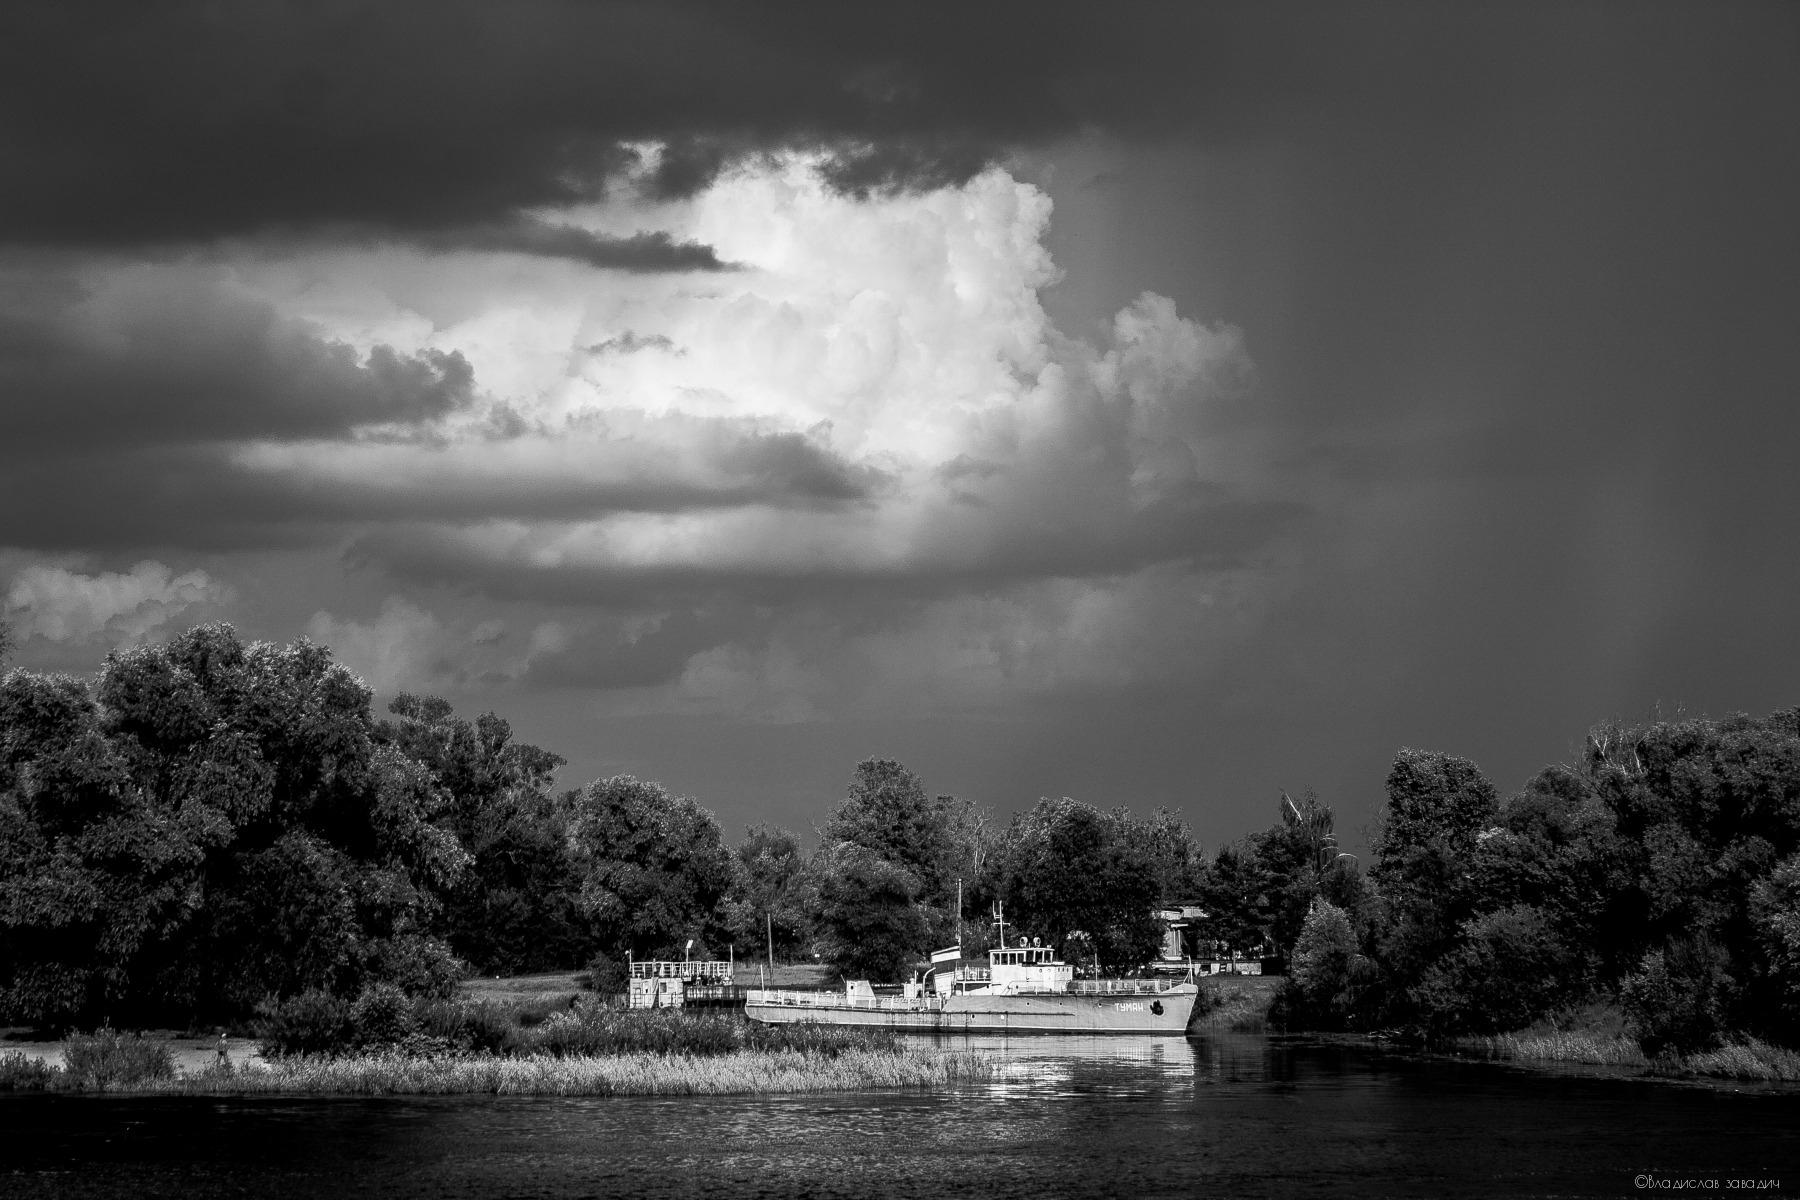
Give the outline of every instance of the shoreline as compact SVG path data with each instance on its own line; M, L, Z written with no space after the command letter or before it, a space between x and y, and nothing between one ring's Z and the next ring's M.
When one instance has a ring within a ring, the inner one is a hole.
M1543 1039L1515 1034L1461 1038L1451 1045L1434 1047L1375 1034L1306 1030L1267 1033L1267 1038L1379 1050L1431 1060L1501 1066L1540 1075L1657 1083L1727 1092L1800 1094L1800 1072L1783 1076L1726 1073L1739 1059L1741 1071L1752 1064L1740 1062L1746 1053L1770 1053L1800 1062L1800 1054L1758 1043L1755 1052L1740 1043L1679 1059L1652 1060L1633 1048L1636 1058L1605 1060L1598 1056L1578 1056L1572 1043L1587 1040L1576 1037L1565 1041L1558 1058L1552 1048L1531 1045ZM1229 1031L1204 1030L1193 1036L1216 1036Z
M634 1053L587 1056L408 1056L376 1053L328 1057L281 1058L222 1069L214 1066L161 1078L83 1086L49 1077L44 1087L20 1089L41 1095L214 1095L323 1096L444 1095L596 1096L765 1094L930 1088L994 1080L1004 1069L985 1053L968 1051L932 1053L906 1048L898 1050L853 1050L829 1055L799 1050L743 1050L721 1055Z

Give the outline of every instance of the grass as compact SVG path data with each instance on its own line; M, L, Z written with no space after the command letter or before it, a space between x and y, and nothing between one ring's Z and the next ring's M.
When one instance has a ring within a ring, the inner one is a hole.
M1742 1042L1728 1044L1716 1050L1689 1055L1679 1060L1679 1073L1720 1078L1773 1082L1800 1082L1800 1053L1752 1039Z
M914 1051L857 1050L831 1055L794 1050L749 1050L708 1057L648 1053L563 1057L546 1055L419 1058L382 1054L278 1060L265 1069L211 1070L145 1084L136 1090L156 1093L362 1095L428 1095L471 1094L573 1096L708 1095L937 1087L992 1079L998 1069L990 1057L976 1053L933 1054Z
M373 1007L364 999L342 1011L326 1012L315 999L302 1006L335 1032L333 1041L295 1041L292 1030L264 1041L265 1060L235 1068L227 1062L176 1072L166 1042L106 1029L64 1043L64 1067L51 1066L17 1050L0 1056L0 1091L128 1091L136 1093L378 1095L394 1094L679 1095L930 1087L992 1078L998 1067L984 1054L934 1052L906 1047L893 1032L820 1025L763 1026L726 1013L619 1009L599 999L415 1001L382 1017L383 1040L376 1044L353 1013ZM270 1018L278 1034L282 1017Z
M773 1027L754 1024L737 1015L706 1012L689 1014L674 1010L621 1010L588 1003L554 1014L538 1024L517 1029L507 1038L504 1049L515 1054L540 1054L563 1057L643 1053L718 1056L749 1050L770 1052L794 1050L830 1057L854 1051L898 1051L899 1042L892 1032L812 1024Z
M60 1072L42 1061L19 1050L15 1049L0 1053L0 1091L40 1091L49 1090Z
M1266 1032L1269 1008L1283 981L1282 977L1221 975L1204 978L1200 984L1201 996L1189 1025L1189 1031L1257 1033Z
M1598 1002L1510 1034L1460 1039L1456 1046L1464 1051L1505 1061L1534 1064L1577 1064L1619 1068L1665 1077L1725 1079L1770 1082L1800 1082L1800 1053L1752 1038L1731 1042L1717 1049L1685 1055L1646 1056L1616 1003Z
M1613 1066L1647 1067L1650 1061L1643 1053L1635 1039L1618 1035L1605 1035L1576 1030L1552 1030L1539 1033L1528 1032L1460 1039L1457 1044L1459 1049L1506 1061L1553 1062Z

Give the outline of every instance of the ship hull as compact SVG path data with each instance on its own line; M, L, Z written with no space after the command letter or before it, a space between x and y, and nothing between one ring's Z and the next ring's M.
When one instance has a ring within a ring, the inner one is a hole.
M1042 1033L1047 1034L1184 1034L1199 992L1191 983L1152 993L1046 994L1003 995L970 993L906 1003L883 996L877 1005L853 1002L836 993L818 993L799 1001L794 993L749 993L744 1011L749 1018L767 1024L818 1023L936 1034Z

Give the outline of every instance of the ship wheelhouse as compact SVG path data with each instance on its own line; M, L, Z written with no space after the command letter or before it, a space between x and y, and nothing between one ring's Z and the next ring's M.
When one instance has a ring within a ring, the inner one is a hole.
M985 968L965 965L957 960L952 970L938 972L935 982L938 995L957 993L999 994L1065 993L1071 990L1073 967L1058 958L1053 947L1040 945L1022 945L992 949L987 952L988 964Z

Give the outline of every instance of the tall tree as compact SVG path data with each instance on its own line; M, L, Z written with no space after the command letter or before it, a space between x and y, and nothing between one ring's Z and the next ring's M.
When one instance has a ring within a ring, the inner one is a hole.
M660 785L628 776L618 776L590 783L573 796L569 839L582 880L580 899L604 949L621 958L627 950L639 958L677 955L688 938L717 940L725 935L720 907L733 881L732 861L713 816L691 799L673 795Z
M784 958L795 958L811 943L814 932L812 913L817 907L816 885L808 868L808 860L797 834L764 823L751 827L735 851L734 880L726 906L728 923L739 946L767 949Z
M223 625L196 628L166 644L113 654L94 683L13 670L0 681L0 1009L13 1019L53 1024L97 1019L180 1020L245 1011L261 998L318 986L346 992L373 978L394 979L413 989L445 990L459 968L431 929L440 898L468 861L444 820L448 797L422 765L374 739L368 689L314 644L246 646Z
M482 972L509 973L549 970L586 962L596 947L591 925L579 907L581 880L570 855L568 806L552 792L555 772L565 760L549 751L513 739L509 723L490 712L472 722L458 718L445 700L402 693L388 705L396 720L381 723L377 735L428 767L450 797L445 821L472 856L472 862L446 900L440 928L454 950Z
M848 977L887 982L901 980L931 942L933 931L927 910L920 902L924 882L906 867L853 842L843 841L821 853L818 880L820 945L825 960Z
M869 759L858 763L846 795L826 823L822 834L827 845L849 842L918 876L923 889L923 900L942 901L949 884L948 873L956 851L952 836L952 797L930 795L916 774L892 759Z
M1043 799L1028 812L1016 816L1009 830L1001 886L1010 915L1021 933L1037 936L1071 954L1070 940L1078 933L1089 941L1103 969L1133 969L1154 957L1162 932L1154 914L1161 897L1162 884L1156 862L1132 828L1124 809L1108 814L1073 799Z

